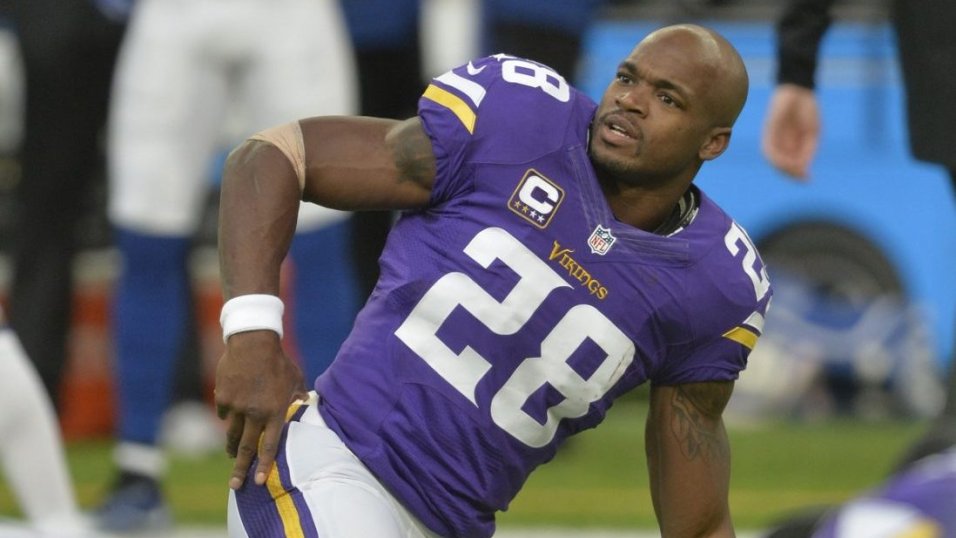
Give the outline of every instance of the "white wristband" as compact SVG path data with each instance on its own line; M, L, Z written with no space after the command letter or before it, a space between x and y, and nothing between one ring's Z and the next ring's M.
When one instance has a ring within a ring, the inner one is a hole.
M273 295L263 294L250 294L235 297L227 301L222 307L220 321L223 332L223 343L234 333L258 330L270 330L276 332L281 339L283 332L282 318L284 309L284 305L280 298Z

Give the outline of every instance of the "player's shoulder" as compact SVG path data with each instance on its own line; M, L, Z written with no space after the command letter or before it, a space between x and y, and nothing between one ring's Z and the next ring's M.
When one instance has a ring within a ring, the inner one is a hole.
M453 116L457 123L456 127L460 133L469 136L493 135L498 136L506 135L525 136L531 133L563 133L569 131L581 131L576 127L589 123L595 106L592 100L571 86L562 75L546 65L524 58L503 54L496 54L473 60L440 74L431 80L424 93L419 106L420 114L428 115Z
M746 311L754 310L765 311L772 294L772 289L767 270L756 245L743 226L734 219L702 191L698 191L701 197L699 213L692 226L688 227L686 236L692 253L695 272L701 277L696 280L701 287L698 292L706 291Z
M476 102L480 102L488 91L517 98L522 96L539 97L543 93L559 103L569 103L577 93L564 76L549 66L533 60L502 53L470 60L433 78L432 82L461 92ZM541 92L527 91L534 88ZM475 84L484 91L478 91Z
M736 220L715 201L711 198L701 189L695 186L694 189L699 199L698 212L693 221L693 225L687 228L690 233L685 236L692 244L691 248L699 252L708 259L732 257L743 247L734 247L735 244L744 243L747 249L754 256L759 258L759 253L744 226Z
M697 215L689 225L675 236L686 242L685 247L688 254L688 263L680 281L679 300L667 312L680 322L674 324L675 339L689 338L688 356L720 356L729 361L730 370L738 370L746 364L746 359L762 333L773 292L767 270L754 243L743 227L702 192Z

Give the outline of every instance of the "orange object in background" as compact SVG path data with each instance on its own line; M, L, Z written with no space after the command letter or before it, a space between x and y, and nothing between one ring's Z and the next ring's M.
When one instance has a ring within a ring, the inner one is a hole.
M116 418L116 392L113 368L115 357L112 324L112 296L118 265L115 252L108 249L80 251L75 262L71 330L67 343L66 371L63 377L60 396L61 408L57 411L65 440L113 438ZM215 247L201 246L193 253L190 267L198 327L201 383L204 400L213 409L216 365L224 350L219 317L223 302L218 273L218 255ZM5 261L0 255L0 302L7 306L9 277L5 271ZM291 357L301 361L296 351L294 331L287 326L285 344ZM287 282L289 267L284 266L282 281ZM280 295L287 297L285 284Z
M68 342L68 354L61 392L60 424L66 440L109 438L113 436L116 413L115 385L113 375L114 352L111 327L112 275L79 277L74 289L71 333ZM194 282L202 359L203 391L211 405L214 379L215 363L223 351L218 317L222 302L218 281L213 278L203 278Z
M68 340L68 358L66 362L67 371L64 376L61 391L60 421L64 436L68 440L112 436L115 417L114 383L112 374L113 352L111 343L110 316L111 289L108 281L78 283L74 293L71 334Z

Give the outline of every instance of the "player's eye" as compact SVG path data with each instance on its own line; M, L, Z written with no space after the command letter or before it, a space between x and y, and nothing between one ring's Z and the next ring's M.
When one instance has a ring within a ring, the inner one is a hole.
M679 107L679 103L671 96L665 93L662 93L658 95L659 100L667 106L672 107Z

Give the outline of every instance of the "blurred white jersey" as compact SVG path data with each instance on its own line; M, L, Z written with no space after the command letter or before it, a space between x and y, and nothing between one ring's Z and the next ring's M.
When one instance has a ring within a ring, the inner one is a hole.
M113 223L136 232L167 235L189 235L197 228L214 169L214 156L261 129L304 117L356 113L357 85L349 35L337 0L140 0L135 6L118 61L113 91L109 135L110 203L109 214ZM303 203L298 227L312 229L346 217L343 213Z

